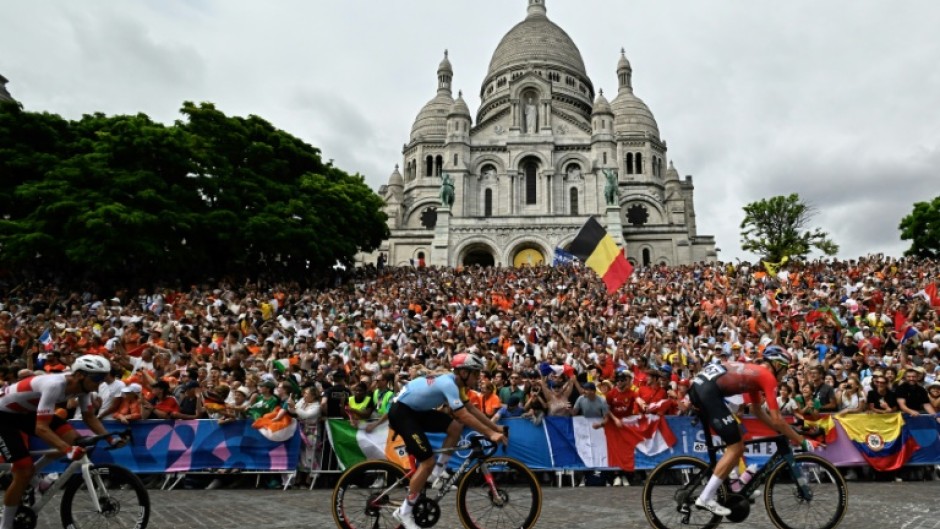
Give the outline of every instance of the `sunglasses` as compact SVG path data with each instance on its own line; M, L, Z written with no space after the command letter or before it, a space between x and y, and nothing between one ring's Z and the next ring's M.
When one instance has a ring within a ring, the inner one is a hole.
M83 373L86 377L96 383L100 383L104 381L108 374L100 373L95 374L87 373Z

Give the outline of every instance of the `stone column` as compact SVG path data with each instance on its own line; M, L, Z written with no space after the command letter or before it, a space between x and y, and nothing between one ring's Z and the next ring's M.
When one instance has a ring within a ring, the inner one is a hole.
M621 211L619 206L615 205L609 205L606 207L607 221L606 229L619 247L624 248L623 229L621 219Z
M434 229L434 236L429 264L433 266L450 266L450 231L451 209L443 205L437 209L437 222Z

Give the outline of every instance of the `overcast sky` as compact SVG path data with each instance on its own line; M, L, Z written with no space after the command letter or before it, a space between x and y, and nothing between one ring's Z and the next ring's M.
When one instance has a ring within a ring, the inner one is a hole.
M940 195L940 3L935 0L720 1L708 0L547 0L549 17L568 32L580 50L594 86L612 97L617 93L616 66L622 46L632 64L635 93L651 107L679 173L693 175L699 233L715 235L723 260L755 258L740 249L739 226L746 202L795 191L820 209L813 223L830 233L846 259L878 251L899 256L908 245L899 238L898 224L916 202ZM178 118L182 101L211 101L230 115L256 114L319 148L341 169L363 174L374 189L385 183L400 155L418 110L436 94L436 66L449 48L456 90L461 88L474 116L490 58L502 36L525 16L527 0L173 1L5 1L0 9L0 73L10 80L8 90L30 110L55 112L72 119L97 110L109 114L142 112L166 123Z

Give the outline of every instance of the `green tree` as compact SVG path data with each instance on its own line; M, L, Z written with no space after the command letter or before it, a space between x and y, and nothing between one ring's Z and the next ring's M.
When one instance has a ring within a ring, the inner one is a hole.
M350 265L357 251L373 251L388 235L381 199L357 176L322 162L319 150L280 130L258 117L228 117L210 104L185 104L182 110L185 119L169 126L154 122L144 115L124 116L87 115L75 122L52 115L26 112L16 105L0 106L0 249L0 266L21 274L70 281L93 280L104 286L197 280L212 277L256 278L263 274L276 279L310 280L339 262Z
M185 103L182 111L188 121L179 125L192 136L195 177L200 193L209 205L205 245L214 248L215 267L251 276L266 273L296 277L327 271L337 262L351 264L357 251L373 251L388 234L382 199L365 184L361 176L348 174L322 161L319 150L280 130L257 116L229 117L210 104Z
M901 239L912 241L911 247L905 251L904 255L935 259L940 258L940 195L929 202L915 202L913 211L901 220L899 227L901 231Z
M744 208L745 217L740 226L742 230L742 249L758 254L770 262L778 262L785 257L803 259L815 248L827 255L835 255L840 247L828 238L828 234L817 228L811 231L806 228L815 213L815 209L801 200L798 194L792 194L788 196L777 196L748 204Z

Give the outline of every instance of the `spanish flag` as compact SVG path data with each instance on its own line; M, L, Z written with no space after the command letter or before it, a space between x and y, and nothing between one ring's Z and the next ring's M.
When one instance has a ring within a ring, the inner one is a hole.
M623 250L618 247L613 239L594 217L590 217L569 246L568 251L584 262L602 278L607 287L608 293L612 293L618 290L627 280L633 272L633 267L626 259Z
M888 471L897 470L905 464L919 447L900 413L891 414L849 414L841 416L837 419L854 445L865 459L876 471Z

